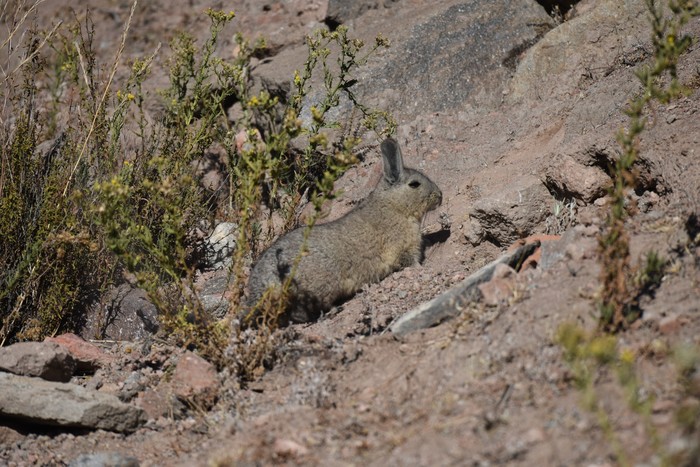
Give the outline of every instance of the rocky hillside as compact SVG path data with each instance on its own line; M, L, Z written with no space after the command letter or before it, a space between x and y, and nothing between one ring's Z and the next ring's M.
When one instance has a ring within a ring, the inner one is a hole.
M567 322L578 329L596 331L599 313L596 300L601 295L598 237L610 207L611 167L621 152L615 135L629 122L624 109L642 91L634 70L652 61L651 29L644 1L583 0L579 2L445 0L425 3L417 0L233 1L222 6L236 12L233 28L250 37L266 36L267 53L252 59L258 85L280 95L288 93L294 71L308 54L304 36L321 27L348 26L351 35L371 44L379 33L391 41L391 47L372 56L359 76L355 91L364 101L393 113L407 166L418 168L442 188L443 204L424 221L431 235L424 263L392 274L314 323L282 329L273 365L245 384L195 353L172 347L158 335L154 309L141 293L129 286L115 293L117 305L109 322L92 313L81 333L0 348L0 464L102 466L102 465L700 465L700 48L696 40L679 60L678 79L691 91L675 101L649 106L637 166L639 184L627 197L636 212L626 223L634 266L642 264L648 252L655 251L667 260L659 287L639 298L641 317L611 341L593 341L577 358L566 352L557 337ZM155 0L137 5L124 53L127 58L152 54L158 43L167 44L178 30L189 30L204 39L206 20L200 12L221 2ZM379 152L372 148L336 184L343 194L328 208L330 220L348 211L371 190L381 173ZM131 5L127 2L87 0L98 28L98 54L112 58ZM212 311L226 303L227 271L225 267L200 275L200 293ZM42 3L30 15L45 28L59 19L72 20L72 11L55 0ZM524 267L519 260L492 263L511 258L515 247L539 240L541 247ZM168 80L165 58L159 55L147 86L153 92ZM444 293L441 312L427 318L414 310ZM700 16L685 25L684 33L700 38ZM235 53L229 30L219 50L223 57ZM612 346L607 357L596 360L595 343ZM128 75L128 64L118 69L116 80ZM407 315L424 321L406 327Z

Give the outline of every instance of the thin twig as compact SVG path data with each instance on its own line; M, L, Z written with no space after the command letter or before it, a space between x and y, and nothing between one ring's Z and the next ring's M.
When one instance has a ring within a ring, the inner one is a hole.
M60 26L62 25L62 21L59 21L53 28L44 38L39 46L29 55L24 59L10 72L5 75L3 82L5 82L15 73L36 56L48 41L55 33Z
M15 35L21 26L21 25L25 23L29 15L35 10L36 10L37 6L44 2L46 0L37 0L25 13L21 19L17 22L14 28L0 46L0 48L4 48L12 39Z
M125 46L126 40L131 23L138 1L139 0L134 0L131 9L130 14L123 32L120 45L116 55L110 75L101 98L95 110L91 125L83 143L80 153L67 181L63 193L64 198L67 193L76 171L86 151L91 136L95 128L97 119L112 83Z

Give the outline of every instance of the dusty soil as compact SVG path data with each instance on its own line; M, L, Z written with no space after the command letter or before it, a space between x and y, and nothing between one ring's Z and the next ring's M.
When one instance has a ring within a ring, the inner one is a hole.
M316 323L286 328L274 367L244 387L224 371L219 402L212 410L176 409L177 416L156 418L135 433L39 431L18 425L0 431L0 463L8 465L66 465L85 452L114 452L137 458L141 465L269 465L615 465L619 460L610 438L585 407L554 337L559 326L570 321L595 330L595 299L600 286L596 236L606 212L605 196L590 202L579 201L570 218L554 214L555 201L540 182L555 156L568 155L585 165L591 153L615 154L615 132L625 124L624 105L639 88L632 71L651 51L647 36L635 23L619 20L614 33L623 41L587 56L585 50L613 33L609 23L588 30L589 44L550 47L552 57L578 50L572 66L539 78L520 68L511 70L498 103L484 106L416 108L377 86L378 101L398 104L399 136L409 166L418 167L442 188L445 202L426 222L437 223L440 215L451 219L450 237L430 247L423 265L403 270L370 287ZM643 317L619 337L618 346L633 351L643 394L655 400L650 418L665 449L680 453L700 441L698 432L684 432L674 418L679 408L699 405L700 387L694 393L682 385L670 351L681 342L700 346L700 251L692 240L698 234L700 207L700 48L696 42L681 60L679 75L692 94L669 105L654 105L640 148L646 184L630 199L641 207L628 224L635 261L652 248L671 261L656 295L642 299ZM501 254L509 245L517 227L474 243L469 235L476 206L490 201L517 207L512 194L533 193L539 203L524 233L564 233L564 240L549 253L559 260L517 274L504 301L475 303L454 320L400 338L386 328L403 313L445 291ZM268 62L291 60L305 33L322 24L326 2L236 2L223 5L236 11L242 32L269 36L276 52ZM153 2L138 7L126 54L149 54L157 42L167 42L177 28L195 30L205 24L199 14L209 2ZM659 460L643 418L630 410L614 374L604 371L595 378L601 405L609 415L615 436L634 465L657 465ZM119 393L130 373L143 372L155 353L178 354L159 341L102 344L119 362L99 372L102 388ZM385 2L349 23L365 35L381 29L391 39L397 22L421 2ZM104 25L100 48L110 57L130 6L125 2L90 0L95 23ZM334 209L347 209L365 190L377 168L376 154L338 183L347 191ZM47 23L67 10L50 2L40 8L38 19ZM605 2L580 2L581 15L591 14ZM687 30L700 38L700 19L693 20ZM628 59L638 46L644 51L638 60ZM552 40L558 28L549 31L540 41ZM150 384L163 372L154 372Z

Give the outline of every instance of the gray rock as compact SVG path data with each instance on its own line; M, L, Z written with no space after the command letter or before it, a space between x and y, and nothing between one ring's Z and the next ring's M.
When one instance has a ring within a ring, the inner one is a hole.
M228 271L224 270L220 270L209 273L201 278L201 288L197 293L200 301L205 311L210 315L218 319L222 319L229 310L229 302L228 289L230 280Z
M51 381L60 381L65 382L70 380L76 368L76 362L69 352L61 346L52 342L20 342L0 349L0 370L5 371L19 375L39 377Z
M325 21L328 25L340 24L344 24L351 20L360 16L367 11L376 9L380 7L389 7L398 0L329 0L328 3Z
M114 288L107 293L99 310L93 310L87 314L87 323L80 333L84 338L98 336L102 338L118 340L138 341L149 337L159 330L158 313L156 307L150 302L145 291L129 284L125 283Z
M120 432L129 432L136 429L145 422L146 418L142 409L122 402L115 396L108 394L89 390L78 385L45 381L40 379L4 373L0 373L0 416L13 418L24 423L32 423L44 425L105 430Z
M111 453L98 453L84 454L79 456L68 464L69 467L137 467L140 465L139 461L135 457L127 456L117 453L109 452Z

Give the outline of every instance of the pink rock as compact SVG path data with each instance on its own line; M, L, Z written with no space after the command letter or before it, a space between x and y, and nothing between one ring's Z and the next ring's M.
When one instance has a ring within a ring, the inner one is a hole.
M302 456L308 453L308 448L294 441L287 439L277 439L274 443L273 448L274 452L277 457L284 458L288 458L293 457Z
M187 350L178 361L171 381L173 392L179 399L197 404L207 408L211 407L216 401L218 395L219 383L215 369L213 365L202 358Z
M143 409L149 419L157 420L161 417L166 416L171 412L172 404L170 400L164 395L165 391L159 390L153 390L149 388L139 394L136 400L136 405Z
M477 285L482 295L482 302L488 306L497 306L499 303L504 302L512 295L513 287L513 279L493 278L491 281Z
M76 360L78 372L87 372L91 373L115 360L115 357L105 352L95 345L82 339L82 338L72 333L68 333L53 337L47 337L44 342L52 342L58 344L68 352Z

